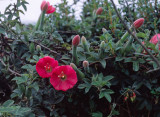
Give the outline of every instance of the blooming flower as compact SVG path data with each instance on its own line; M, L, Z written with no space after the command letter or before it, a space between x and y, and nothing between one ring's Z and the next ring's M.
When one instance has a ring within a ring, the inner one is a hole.
M54 59L48 56L46 56L42 58L37 62L36 66L36 70L41 77L44 78L51 77L52 73L53 73L53 69L58 66L58 61L57 61Z
M72 45L77 46L79 45L80 41L80 37L81 36L77 35L72 39Z
M97 9L96 14L97 15L101 15L103 11L102 7L101 7Z
M44 1L46 0L43 0L42 4L41 2L41 8L42 12L44 10L46 10L46 14L50 14L54 12L55 12L56 9L51 5L49 4L51 3Z
M67 90L72 88L77 82L77 77L76 73L72 67L68 65L62 65L64 66L59 66L54 69L53 70L52 77L51 75L50 82L56 90L58 90L67 91Z
M142 26L143 22L144 22L144 18L141 18L137 19L135 22L134 20L133 26L137 29Z

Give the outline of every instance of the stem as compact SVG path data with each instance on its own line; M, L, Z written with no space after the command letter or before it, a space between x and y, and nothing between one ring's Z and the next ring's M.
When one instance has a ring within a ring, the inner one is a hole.
M123 20L118 12L118 11L113 1L114 0L111 0L113 6L115 10L117 15L123 24L124 26L127 30L129 34L133 36L133 37L144 49L150 56L152 59L158 66L160 69L160 63L158 61L152 54L145 46L145 45L142 44L141 41L139 41L136 35L131 32L125 23L124 20Z
M86 41L84 42L82 42L83 47L85 52L89 52L89 49Z
M8 71L15 75L20 76L22 75L14 71L8 67ZM7 67L7 66L1 58L0 61L1 62L3 66Z
M129 35L129 33L127 31L116 44L117 48L119 45L119 44L123 43Z
M77 67L79 62L78 61L77 50L77 46L73 46L75 45L71 46L73 47L73 53L72 58L72 62L76 64L74 65L77 65Z
M130 111L128 104L128 101L126 101L127 108L129 116L130 117L132 117Z
M80 71L74 63L71 63L70 65L76 72L79 79L81 79L85 78L85 77L84 73Z
M40 21L40 25L39 30L42 30L43 29L44 19L46 11L47 10L43 10L41 13Z
M35 27L34 30L35 31L37 31L39 27L41 18L41 13L40 15L37 22Z

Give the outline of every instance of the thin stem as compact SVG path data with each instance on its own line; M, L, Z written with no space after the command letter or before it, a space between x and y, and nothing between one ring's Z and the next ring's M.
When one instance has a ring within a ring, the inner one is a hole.
M158 61L152 54L141 42L141 40L140 42L136 35L131 32L127 26L124 21L121 17L120 14L119 14L114 2L112 1L114 0L111 0L113 6L115 10L117 15L123 24L124 26L127 30L130 35L132 35L132 36L144 49L150 56L152 59L158 66L160 69L160 63Z
M44 48L48 50L52 53L60 55L60 54L53 50L52 50L49 48L45 46L40 43L36 42L34 42L34 43L39 45ZM32 40L32 42L33 42L33 41Z
M8 67L8 71L15 75L20 76L22 75L14 71ZM3 64L6 68L7 66L1 58L0 61L2 64L2 66Z

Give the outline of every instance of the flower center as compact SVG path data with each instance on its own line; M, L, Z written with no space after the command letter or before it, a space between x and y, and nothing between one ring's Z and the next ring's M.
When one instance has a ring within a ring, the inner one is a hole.
M63 80L67 79L66 78L66 76L63 71L57 76Z
M45 67L44 65L46 72L51 72L52 70L52 68L50 64L49 66L48 62L46 66Z

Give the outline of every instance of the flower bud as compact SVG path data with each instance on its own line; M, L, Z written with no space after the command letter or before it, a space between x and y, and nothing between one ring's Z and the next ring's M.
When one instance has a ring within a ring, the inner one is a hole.
M42 46L38 45L36 46L36 50L40 52L41 51L41 47Z
M86 68L90 65L89 64L88 61L83 61L83 67Z
M104 28L102 28L102 32L105 33L108 31Z
M83 36L82 35L81 42L85 52L89 52L89 48L86 38ZM87 55L86 54L86 56L87 56Z
M103 40L100 45L101 46L99 47L104 49L105 47L105 42Z
M84 36L82 36L81 41L83 43L85 43L86 39Z
M74 46L78 46L80 42L80 37L81 36L77 35L72 39L72 45Z
M43 11L47 11L49 3L50 2L46 2L45 0L41 3L41 10Z
M124 101L126 101L128 98L129 97L124 97Z
M149 42L155 44L157 44L159 39L160 42L160 34L155 34L151 39Z
M139 29L137 28L141 27L144 22L144 18L140 18L136 20L136 22L135 20L133 24L134 28Z
M131 101L134 102L136 98L136 96L135 92L132 92L132 96L130 98Z
M74 70L76 67L74 63L70 63L70 65Z
M96 15L101 15L103 11L102 7L99 7L96 12Z
M85 77L84 73L81 72L74 63L70 63L70 66L76 71L78 78L83 79Z
M136 95L134 91L133 94L132 92L134 99L136 96Z
M103 40L100 45L99 53L99 57L102 59L106 56L105 51L105 42Z

